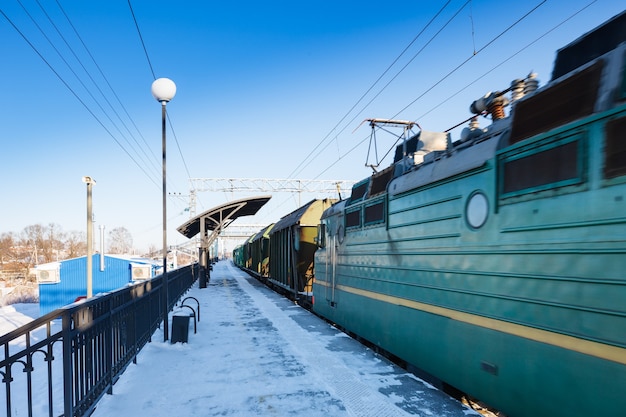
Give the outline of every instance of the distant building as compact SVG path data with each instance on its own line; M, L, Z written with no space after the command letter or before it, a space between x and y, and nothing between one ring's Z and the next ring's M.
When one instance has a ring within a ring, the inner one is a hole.
M87 256L44 264L31 269L30 273L36 275L39 288L40 314L44 315L56 309L72 303L78 299L87 295ZM92 286L94 295L112 291L123 287L131 283L152 278L155 274L156 266L152 260L121 255L106 255L94 254L92 260Z

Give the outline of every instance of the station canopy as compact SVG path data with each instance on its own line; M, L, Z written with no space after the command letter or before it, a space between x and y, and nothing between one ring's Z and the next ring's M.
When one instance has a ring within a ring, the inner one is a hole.
M204 222L204 227L205 233L210 231L213 236L216 236L233 221L239 217L253 215L257 213L269 200L272 196L260 196L232 201L222 205L215 207L200 214L189 220L177 228L179 232L188 238L192 238L201 232L201 222Z

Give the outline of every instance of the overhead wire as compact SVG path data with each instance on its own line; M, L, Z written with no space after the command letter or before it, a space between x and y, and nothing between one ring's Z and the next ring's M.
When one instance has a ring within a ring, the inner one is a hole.
M321 141L316 145L304 159L302 163L289 174L288 179L298 174L312 162L322 152L318 152L308 163L304 164L304 163L331 135L339 126L352 112L359 104L382 79L409 49L423 34L435 20L445 9L452 0L449 0L441 7L422 29L408 44L402 51L382 73L362 95ZM338 132L335 138L343 132L347 127L364 110L364 108L346 124L342 130ZM406 68L406 64L394 77L395 77ZM327 145L321 150L323 151L329 146ZM409 63L416 57L414 56ZM368 104L371 104L371 100ZM383 89L386 88L387 84Z
M493 67L488 71L484 73L456 92L432 108L421 116L421 117L425 116L439 107L452 98L491 73L504 64L548 35L563 25L588 8L593 4L597 2L597 0L593 0L582 7L539 36ZM366 137L351 148L342 155L315 178L318 178L338 163L346 156L354 151L365 142L368 138Z
M289 174L288 178L292 178L299 174L327 149L334 141L325 142L330 138L332 134L375 87L410 48L425 32L449 5L451 1L447 1L433 16L426 24L382 73L352 106L320 142L316 145L296 168ZM357 113L354 115L334 137L335 141L340 134L344 132L351 123L372 103L372 99ZM409 65L407 64L402 67L386 85L375 95L374 99L380 95L380 93ZM409 63L413 61L415 58L424 48L423 48L411 58ZM288 198L277 206L277 208L283 207ZM344 156L340 156L335 163L338 163ZM463 5L455 14L459 13L465 5ZM359 146L367 138L358 143ZM330 169L329 166L323 173ZM320 174L313 179L319 178ZM326 142L326 143L320 150L320 148ZM428 43L432 41L432 39Z
M292 177L299 174L327 149L334 142L330 141L320 148L337 128L342 123L373 89L409 49L423 34L441 14L449 4L448 0L433 16L422 29L410 42L348 111L330 131L314 148L294 170L289 177ZM416 58L451 22L472 0L467 0L453 15L426 43L423 47L418 50L402 68L398 70L392 78L362 107L360 111L355 114L334 137L335 140L370 105ZM368 136L361 140L347 152L340 156L328 167L312 179L317 179L342 160L346 156L356 149L370 137ZM278 208L282 207L286 201L279 204ZM317 149L320 150L311 158L310 158Z
M301 172L308 166L330 146L333 142L329 141L320 149L320 147L350 114L365 97L370 92L417 40L445 9L451 1L447 1L435 14L422 29L366 91L322 140L314 148L304 159L300 164L289 176L294 176ZM450 23L465 7L472 0L467 0L453 15L426 43L418 52L413 55L407 63L399 70L395 74L368 102L360 111L353 116L335 136L335 141L339 135L344 132L347 128L408 66ZM328 167L312 179L317 179L353 151L366 141L370 137L365 137L347 152L340 156ZM318 148L319 150L310 160L306 161ZM283 207L286 201L278 205L278 208Z
M133 145L119 127L85 83L31 14L19 0L16 0L22 9L76 79L107 120L116 130L117 134L113 133L91 107L61 74L29 38L1 8L0 12L8 22L64 85L131 160L146 176L156 187L161 186L146 169L149 165L145 161L151 161L152 167L158 170L158 166L155 162L156 157L153 152L153 160L148 156L145 149L150 149L146 141L109 81L77 30L66 12L57 0L56 3L74 33L127 116L143 140L145 147L139 143L108 98L88 70L59 28L39 1L37 0L37 4L58 35L62 40L82 69L87 75L106 103L133 140L137 146ZM174 137L177 147L189 179L191 176L176 134L173 128L171 120L168 114L168 121ZM141 32L137 30L144 50L147 53ZM146 54L153 77L154 72L149 58ZM126 141L126 146L118 139L118 135ZM131 8L136 27L139 28ZM141 164L133 154L143 160Z
M140 29L130 0L128 0L128 4L134 24L136 29L147 61L152 75L154 80L156 77L147 49Z
M343 133L348 126L353 123L360 114L379 97L382 93L424 50L443 30L449 26L449 25L467 5L472 0L467 0L448 20L417 52L372 98L364 105L358 113L353 116L353 117L338 134ZM315 157L316 158L330 145L328 144L318 152ZM309 165L313 161L309 161L303 168ZM394 116L390 118L395 118L395 114ZM399 111L396 115L400 113Z
M10 17L0 7L0 13L29 46L41 60L45 63L55 76L59 79L66 89L70 92L105 131L138 167L148 178L151 181L158 186L158 184L145 169L133 156L107 127L103 122L72 87L70 85L66 79L61 75L39 50L29 39L24 32L20 30Z
M48 13L38 0L36 2L54 29L85 73L120 122L134 141L139 149L134 146L122 132L105 110L71 66L51 40L37 23L30 13L25 9L20 0L18 2L33 23L40 31L45 38L74 75L96 104L115 128L120 135L137 155L141 158L143 163L150 160L146 153L130 131L120 116L90 73L85 66L65 37ZM83 44L88 51L88 49L84 43ZM154 166L158 171L158 166ZM69 22L69 17L66 17Z
M409 108L425 95L469 62L473 58L492 44L498 39L527 17L545 3L548 0L543 0L520 18L493 38L477 51L475 51L466 59L428 88L414 100L390 117L392 119L396 117L401 113ZM362 144L370 138L365 137L349 150L342 155L317 175L314 179L318 178L338 163L346 156L356 149ZM468 3L467 1L455 14L455 15L459 13L461 9L465 7ZM452 21L448 20L447 25Z
M153 66L151 62L150 57L139 26L137 19L132 6L131 0L127 0L130 11L142 46L149 67L154 80L156 80L156 77ZM166 115L170 129L171 130L184 167L187 174L187 178L190 179L191 175L179 142L172 123L171 119L168 112Z
M142 148L151 150L153 164L158 170L158 158L156 154L148 144L140 130L124 105L102 69L86 44L70 18L58 0L55 0L58 7L72 29L75 35L80 42L88 56L90 57L91 61L97 69L100 75L105 82L121 108L133 126L135 130L143 142L143 145L137 144ZM124 125L130 134L129 130L124 123ZM150 160L149 155L148 158Z
M418 117L418 120L423 118L468 88L500 67L551 33L563 25L588 8L598 0L594 0L579 9L539 36L493 67L458 90Z
M440 79L421 94L400 110L392 117L394 117L406 110L424 96L465 65L480 53L486 49L506 33L535 11L540 7L547 2L547 0L543 0L529 11L493 38L482 47L471 55L466 59L446 74Z

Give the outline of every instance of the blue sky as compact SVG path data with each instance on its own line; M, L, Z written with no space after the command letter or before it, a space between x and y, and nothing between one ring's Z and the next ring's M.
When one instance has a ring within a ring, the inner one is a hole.
M55 1L5 0L0 6L0 75L3 81L0 105L0 143L0 232L19 232L27 225L57 223L66 231L85 229L86 193L81 177L88 174L98 181L93 191L95 222L108 228L127 227L139 249L161 246L161 112L149 89L155 76L171 78L177 85L177 96L167 105L169 117L167 161L168 191L175 194L168 199L168 235L170 244L185 242L185 238L174 230L188 219L189 178L283 178L359 180L372 172L364 166L370 130L359 122L370 117L415 120L426 130L443 131L469 117L468 104L488 92L507 88L511 80L537 71L541 85L549 80L556 50L624 9L624 1L436 1L299 1L239 2L130 0L150 62L147 58L127 1ZM278 192L252 223L268 223L297 208L297 197ZM198 193L198 213L232 199L265 193L202 193ZM378 134L378 150L382 155L395 139ZM313 161L306 158L320 142L322 151Z

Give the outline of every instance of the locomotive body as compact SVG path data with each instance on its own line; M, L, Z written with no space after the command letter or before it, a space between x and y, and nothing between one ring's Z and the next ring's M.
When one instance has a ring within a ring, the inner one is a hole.
M491 114L493 122L486 130L473 126L465 131L462 140L452 143L450 134L422 131L399 146L392 166L355 185L350 199L334 205L323 214L315 262L314 311L412 365L511 416L563 416L622 415L626 407L626 172L626 14L622 14L559 51L551 82L537 90L533 77L513 83L510 116L503 115L502 93L472 104L475 114Z

